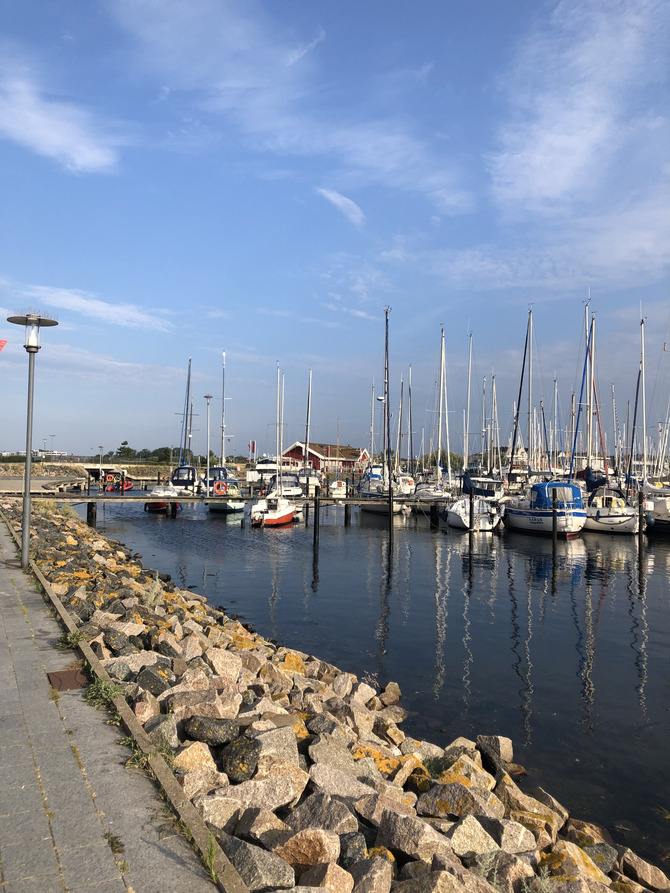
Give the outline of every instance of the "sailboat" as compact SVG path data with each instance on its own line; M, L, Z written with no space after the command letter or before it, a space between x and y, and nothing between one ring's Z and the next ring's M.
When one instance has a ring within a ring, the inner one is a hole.
M503 521L506 527L520 532L550 535L554 533L554 521L557 535L566 538L576 537L583 528L586 520L586 512L583 506L581 489L578 485L569 481L550 480L534 483L521 495L509 498L504 504ZM531 356L532 334L532 309L529 313L519 395L520 402L524 375L526 355ZM510 475L514 465L514 453L518 429L519 409L517 405L509 468ZM531 403L529 399L528 470L530 475L532 453ZM531 385L530 361L528 389L530 395Z
M277 489L274 493L258 500L250 506L249 511L251 527L281 527L292 523L296 512L296 507L294 503L283 495L282 488L281 460L282 452L282 440L281 436L282 412L280 390L280 370L277 366L277 420L276 453L278 460Z
M189 416L190 398L191 360L189 356L184 408L182 418L182 429L178 465L172 473L170 482L178 491L180 495L191 495L199 490L200 484L196 468L192 465L187 464L186 460L190 446L192 420Z
M382 463L373 463L372 445L374 425L374 388L371 414L372 418L371 427L371 446L370 465L358 489L361 500L361 511L384 515L393 514L399 514L403 509L402 503L393 497L393 482L391 470L390 447L389 381L388 348L388 318L389 308L386 308L385 347L385 364L384 395L382 399L384 411L382 446Z
M430 476L419 478L416 482L414 492L411 499L413 512L430 512L430 505L443 503L451 498L451 493L444 485L444 475L441 462L442 452L442 435L443 419L448 419L445 403L445 362L444 329L441 330L438 396L437 427L437 446L436 461L434 469ZM450 447L447 422L447 446L448 480L451 485Z
M222 351L222 405L221 428L221 458L219 466L210 467L208 476L205 482L205 492L208 498L207 505L209 511L230 514L244 511L245 503L241 496L239 480L225 464L225 351Z
M585 363L589 362L589 398L587 402L588 419L589 425L593 415L591 405L595 406L605 473L602 477L597 477L592 467L592 437L590 428L587 432L587 463L584 474L584 479L587 492L585 530L610 534L619 533L636 534L639 528L638 510L629 501L622 488L609 481L607 456L604 444L595 381L593 373L594 367L595 316L592 316L587 346Z

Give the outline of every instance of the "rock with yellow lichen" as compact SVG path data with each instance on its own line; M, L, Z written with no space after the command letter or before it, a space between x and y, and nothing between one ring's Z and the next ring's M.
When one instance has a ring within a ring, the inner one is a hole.
M105 539L81 521L53 510L34 513L31 535L34 559L78 628L115 681L119 680L137 719L153 737L167 740L174 748L173 762L181 788L200 812L233 864L254 890L322 889L406 893L429 890L517 893L594 893L611 889L620 893L670 892L667 875L625 847L615 847L605 829L570 817L567 810L544 790L525 791L511 779L512 741L493 735L456 739L445 747L411 737L398 727L406 717L399 687L391 681L381 690L325 661L294 648L277 647L240 622L209 606L202 595L177 588L167 575L148 568L121 543ZM0 507L16 528L21 516L18 500L8 500Z

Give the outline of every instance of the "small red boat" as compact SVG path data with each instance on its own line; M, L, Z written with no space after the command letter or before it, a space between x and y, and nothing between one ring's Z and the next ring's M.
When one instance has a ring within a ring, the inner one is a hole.
M133 488L133 484L130 480L123 480L123 486L120 480L111 483L106 486L106 492L120 492L122 488L124 492Z

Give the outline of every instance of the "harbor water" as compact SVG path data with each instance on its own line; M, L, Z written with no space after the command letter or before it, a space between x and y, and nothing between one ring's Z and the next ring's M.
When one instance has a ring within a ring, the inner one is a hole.
M391 538L387 519L353 510L351 526L345 526L343 507L322 508L317 549L311 520L281 529L254 529L241 525L241 516L218 516L199 504L187 504L176 518L143 513L141 505L109 502L98 507L98 530L142 555L143 566L170 574L177 585L199 593L273 641L317 656L382 687L391 679L399 684L409 716L402 725L404 732L445 746L458 736L500 734L513 739L516 761L525 767L524 789L538 784L562 802L572 816L606 825L617 843L625 844L667 871L670 862L670 541L586 534L566 543L511 533L473 535L431 529L427 518L397 517Z

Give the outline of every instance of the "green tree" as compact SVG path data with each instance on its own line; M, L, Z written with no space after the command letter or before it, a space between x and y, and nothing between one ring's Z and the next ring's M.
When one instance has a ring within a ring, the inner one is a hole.
M127 441L123 441L121 445L116 452L116 457L123 460L128 460L134 458L137 452L129 446Z

